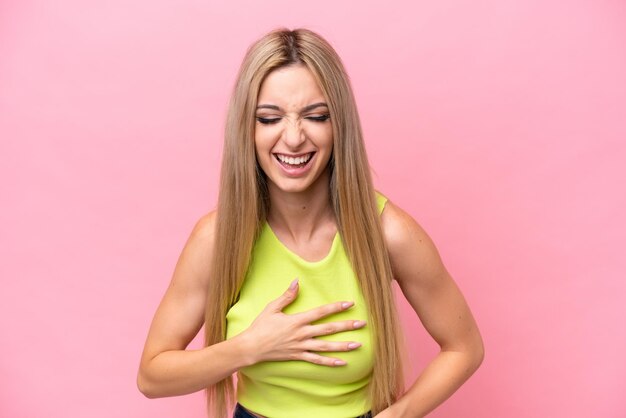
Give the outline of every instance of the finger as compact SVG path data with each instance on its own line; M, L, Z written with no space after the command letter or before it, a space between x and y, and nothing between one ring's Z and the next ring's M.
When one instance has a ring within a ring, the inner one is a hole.
M322 352L343 352L355 350L361 346L361 343L352 341L341 342L320 340L321 339L309 339L304 345L305 350L309 351Z
M361 328L365 326L367 322L360 320L347 320L343 321L339 321L320 324L312 325L308 325L305 329L305 336L309 338L323 335L327 335Z
M315 364L333 367L346 365L347 363L341 359L323 356L313 353L305 351L298 356L300 360L303 360Z
M310 323L335 313L343 311L350 308L355 303L351 302L336 302L328 304L297 314L297 316L305 323Z
M271 307L275 312L279 312L295 300L299 290L298 277L291 282L291 283L288 289L279 297L270 303Z

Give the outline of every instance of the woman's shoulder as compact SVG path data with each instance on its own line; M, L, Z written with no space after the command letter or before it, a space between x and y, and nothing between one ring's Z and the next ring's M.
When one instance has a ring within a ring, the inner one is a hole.
M398 245L405 243L406 240L411 238L411 234L422 228L413 217L387 197L384 196L384 206L381 215L381 224L387 244L394 248ZM379 202L383 199L379 196L383 196L380 192L377 192Z
M406 211L397 205L388 198L381 216L381 224L395 278L400 281L407 276L413 276L419 266L427 266L440 263L440 257L433 241L423 227Z
M209 277L211 258L205 255L212 254L214 246L215 237L216 215L216 211L211 211L200 216L196 221L188 237L183 249L177 265L185 274L181 274L181 280L194 282L193 286L206 287L208 283Z
M202 239L212 239L215 232L215 227L217 214L217 210L212 210L200 216L196 222L193 228L192 232L192 236Z

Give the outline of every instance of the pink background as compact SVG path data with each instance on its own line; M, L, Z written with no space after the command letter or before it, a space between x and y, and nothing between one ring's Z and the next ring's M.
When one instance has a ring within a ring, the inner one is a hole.
M203 417L203 394L148 401L136 388L135 377L149 322L168 284L178 255L196 219L215 206L226 101L245 50L252 41L275 26L308 27L323 34L339 51L354 83L377 187L416 218L429 233L473 309L487 346L483 367L432 417L626 417L623 384L626 375L625 296L626 198L626 3L619 0L555 0L375 2L238 2L116 0L103 2L4 0L0 4L0 255L0 332L0 417ZM405 303L401 306L413 363L407 366L412 378L437 350Z

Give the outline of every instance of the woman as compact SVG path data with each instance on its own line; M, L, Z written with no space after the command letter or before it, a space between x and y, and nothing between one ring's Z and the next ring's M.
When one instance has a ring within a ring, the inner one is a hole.
M328 43L310 30L274 30L251 46L243 62L232 97L227 118L218 208L199 219L180 256L170 285L156 313L147 338L138 373L138 387L148 398L187 394L207 388L208 405L217 417L225 417L235 394L231 375L238 373L236 417L422 417L446 399L479 367L483 357L482 339L466 302L442 263L430 238L410 216L373 189L356 106L348 78L338 56ZM399 337L391 281L396 279L402 291L441 350L408 391L403 392ZM184 350L204 323L206 346L200 350Z

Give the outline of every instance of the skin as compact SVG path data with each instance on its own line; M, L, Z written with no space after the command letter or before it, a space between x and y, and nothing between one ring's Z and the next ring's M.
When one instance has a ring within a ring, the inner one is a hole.
M300 360L331 367L340 367L345 363L338 357L331 357L311 352L346 351L359 348L350 346L351 341L333 342L319 340L314 337L362 327L365 323L349 320L317 325L310 324L326 316L350 308L352 301L339 301L293 315L284 314L282 310L297 298L298 289L297 280L277 299L268 304L247 330L229 340L197 350L185 349L203 325L210 266L208 256L214 246L215 211L198 220L180 256L170 284L156 312L150 328L140 363L137 379L139 390L149 398L179 395L196 392L234 373L241 368L263 361ZM310 261L322 259L328 252L337 229L328 195L329 174L327 164L332 154L333 141L331 120L322 120L329 110L322 106L303 111L307 106L324 102L324 96L309 71L303 66L291 66L272 72L264 81L258 99L258 104L278 107L257 109L255 147L259 164L267 175L271 206L268 222L280 240L295 253ZM444 401L469 378L482 362L484 352L481 336L463 295L444 266L432 240L415 220L389 200L380 218L394 275L407 299L432 337L440 346L440 352L427 366L409 389L395 404L378 414L378 418L405 417L422 417ZM297 154L315 151L311 171L297 179L284 174L275 160L274 153ZM276 118L275 123L261 123Z

